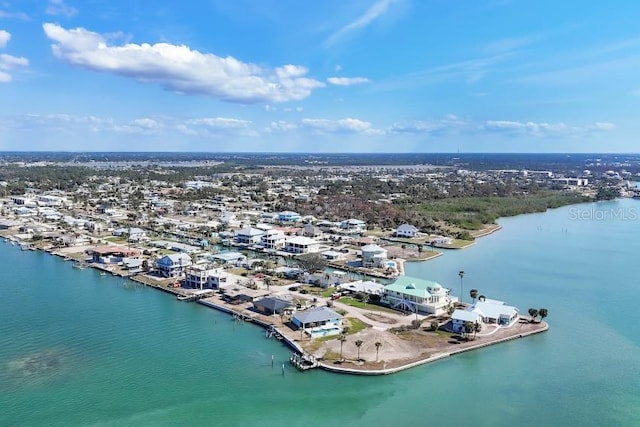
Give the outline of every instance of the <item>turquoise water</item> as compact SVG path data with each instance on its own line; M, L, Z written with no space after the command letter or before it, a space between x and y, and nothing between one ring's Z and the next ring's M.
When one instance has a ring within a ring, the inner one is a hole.
M124 286L121 279L75 268L56 257L0 243L0 426L256 425L265 426L309 426L324 425L373 426L396 424L455 426L638 425L640 418L640 333L637 318L640 295L640 200L623 200L607 203L582 205L500 220L503 230L480 240L474 248L449 252L429 262L406 264L406 274L438 281L459 293L458 270L464 270L465 299L472 287L488 297L504 300L525 312L530 307L548 307L550 332L472 352L390 376L367 378L314 371L299 373L288 366L288 352L278 341L265 339L263 330L250 324L235 325L228 316L197 304L182 303L157 290Z

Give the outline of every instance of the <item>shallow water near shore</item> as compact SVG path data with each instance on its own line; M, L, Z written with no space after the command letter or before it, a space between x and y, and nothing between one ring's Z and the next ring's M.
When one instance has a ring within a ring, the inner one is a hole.
M123 286L123 280L90 269L78 270L59 258L0 243L0 425L118 426L125 425L324 425L373 426L397 423L490 426L591 425L635 425L640 418L640 331L636 326L637 302L640 298L640 200L621 201L565 207L547 212L499 220L504 229L481 239L471 249L446 251L445 255L427 262L406 264L406 275L436 280L460 294L458 271L464 270L464 300L473 287L488 297L507 301L526 313L528 307L548 308L551 329L546 333L474 351L389 376L372 378L332 374L317 370L299 373L288 365L289 351L277 341L265 339L263 329L250 324L234 324L229 316L197 304L178 302L172 296L149 288Z

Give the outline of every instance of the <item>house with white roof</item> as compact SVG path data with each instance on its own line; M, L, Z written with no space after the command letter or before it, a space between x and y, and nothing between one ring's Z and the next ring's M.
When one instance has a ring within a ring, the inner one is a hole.
M376 244L364 245L361 249L362 255L362 266L368 268L384 268L388 257L387 250L383 248Z
M193 265L186 270L185 287L197 289L220 289L227 281L228 274L221 269L212 268L205 265Z
M443 287L437 282L405 276L401 276L392 283L385 287L381 300L384 303L396 309L425 314L431 314L440 315L445 313L448 306L458 299L449 295L450 290Z
M309 238L301 236L296 236L285 241L284 251L296 254L312 253L316 253L320 251L320 244L316 240Z
M262 230L256 228L249 227L238 230L234 238L237 243L242 244L246 244L251 245L256 244L261 242L261 239L264 233Z
M452 315L452 327L455 332L459 332L463 331L465 321L467 321L491 324L495 324L506 327L512 325L519 317L519 310L515 307L507 305L502 301L487 299L477 301L472 305L468 306L465 310L456 309Z
M284 247L286 238L284 232L281 230L272 229L265 231L261 238L261 242L262 246L266 249L273 250L279 250Z
M414 226L410 224L401 224L394 232L394 236L397 237L412 238L416 236L418 234L419 230Z

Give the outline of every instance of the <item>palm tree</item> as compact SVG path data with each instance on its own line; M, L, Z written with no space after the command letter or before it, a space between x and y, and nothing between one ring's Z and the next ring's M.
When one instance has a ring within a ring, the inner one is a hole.
M477 298L479 293L477 289L472 289L470 292L470 297L472 298L473 302L474 304L476 299Z
M540 321L541 321L546 317L548 316L548 310L545 308L541 308L538 310L538 314L540 317Z
M376 342L375 341L376 353L376 362L378 361L378 357L379 349L382 345L382 342L378 342L380 341Z
M539 310L534 308L529 308L528 313L529 314L531 318L530 323L534 321L535 319L539 314Z
M481 295L478 297L478 301L480 301L484 302L486 299L485 295Z
M358 350L358 362L360 359L360 349L363 343L363 341L359 339L355 341L355 344Z
M463 302L463 279L465 272L462 270L460 270L458 274L460 278L461 291L460 294L460 302Z
M341 334L339 338L340 344L340 359L342 360L343 358L342 353L344 341L345 343L347 340L345 333Z
M465 321L464 324L464 329L465 337L468 341L469 337L469 334L475 330L475 325L473 322L469 321Z

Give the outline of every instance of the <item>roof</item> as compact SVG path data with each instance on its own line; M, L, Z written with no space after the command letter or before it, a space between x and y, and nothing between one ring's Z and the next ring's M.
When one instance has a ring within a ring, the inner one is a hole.
M299 323L303 324L320 322L334 320L338 320L343 319L341 315L327 307L319 307L297 312L293 316Z
M281 311L283 309L293 306L292 302L287 300L275 297L266 297L254 302L254 307L262 307L267 310L274 313Z
M286 243L290 244L303 245L311 245L319 243L316 240L302 236L297 236L287 240L286 239Z
M514 314L518 312L518 310L516 307L505 305L500 302L495 302L477 301L467 309L476 312L480 314L484 317L496 319L500 318L501 316L505 316L510 317Z
M140 251L136 249L129 248L124 246L117 246L101 246L91 249L91 253L95 253L101 256L119 254L125 256L139 255Z
M427 297L436 292L444 289L438 282L405 276L400 276L392 283L386 286L387 290L420 297Z
M451 317L452 319L466 322L467 321L474 322L478 321L478 315L482 316L482 314L480 313L464 310L457 309L452 313Z
M409 224L406 223L401 225L395 230L400 231L408 231L417 232L418 230L416 227L410 224Z
M363 292L371 294L380 294L384 291L385 287L381 284L376 282L370 281L362 282L364 281L357 281L338 285L337 287L340 289L349 290L355 292Z
M363 252L386 252L386 249L383 248L376 244L369 244L367 245L362 247L361 250Z
M234 261L246 258L242 253L238 252L226 252L222 253L216 254L212 256L213 259L217 259L229 262L230 261Z
M258 236L263 234L263 231L259 229L250 227L249 227L238 230L235 235L252 236Z

